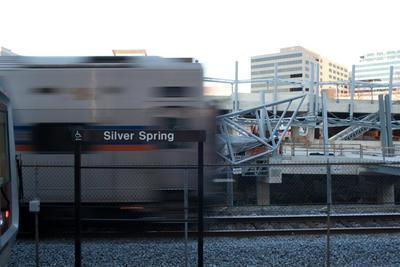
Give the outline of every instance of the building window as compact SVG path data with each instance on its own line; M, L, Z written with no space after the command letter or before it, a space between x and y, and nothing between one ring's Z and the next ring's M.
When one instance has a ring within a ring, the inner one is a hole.
M283 59L288 58L302 57L302 53L292 53L290 54L283 55L269 56L255 59L251 59L251 61L252 63L257 62L267 61Z
M291 73L290 78L301 78L302 76L302 74L300 73L296 73L298 74L292 74Z
M278 73L283 72L289 72L300 71L303 69L300 67L293 67L291 68L280 68L278 69ZM252 75L270 74L272 74L274 73L274 69L269 69L271 70L257 71L252 71L251 74Z
M289 65L295 65L302 64L302 60L296 60L292 61L286 61L277 63L278 66ZM263 68L274 67L275 63L266 63L268 64L252 65L251 68L254 69Z

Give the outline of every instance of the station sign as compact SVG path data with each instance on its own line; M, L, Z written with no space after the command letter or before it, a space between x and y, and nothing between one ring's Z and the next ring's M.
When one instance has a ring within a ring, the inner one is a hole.
M73 140L76 141L88 142L103 143L116 143L120 142L129 143L163 143L186 142L204 142L206 138L206 134L205 131L199 130L174 130L152 129L106 129L102 130L80 129L75 129L73 132Z

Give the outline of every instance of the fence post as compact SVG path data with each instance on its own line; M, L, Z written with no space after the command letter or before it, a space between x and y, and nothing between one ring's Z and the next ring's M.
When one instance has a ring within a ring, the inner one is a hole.
M19 186L18 185L19 199L21 201L23 201L24 197L23 188L23 182L22 161L22 157L19 157L17 154L16 158L16 162L18 178L18 182Z
M184 228L185 234L184 232L185 244L185 266L188 266L188 211L189 207L188 194L188 182L189 184L188 178L189 180L188 170L184 170Z
M325 266L329 267L331 262L330 261L331 256L330 249L330 232L331 224L330 217L331 213L332 195L332 189L331 172L331 168L329 160L329 158L327 158L327 168L326 185L327 197L326 195L327 207L327 222L326 243L326 251Z
M39 171L38 166L35 165L34 170L34 176L35 192L35 199L39 199L39 191L37 190L39 190L38 186L39 188L38 173Z
M203 142L198 142L198 197L198 266L201 267L203 266L203 249L204 231L203 226L204 228L203 207L203 203L204 199L203 195L204 195L203 189L204 171L204 153L203 148L204 150Z

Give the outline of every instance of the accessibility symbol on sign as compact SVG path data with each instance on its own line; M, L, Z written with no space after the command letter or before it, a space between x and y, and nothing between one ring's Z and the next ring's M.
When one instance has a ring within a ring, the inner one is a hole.
M78 130L75 132L75 141L82 141L82 136Z

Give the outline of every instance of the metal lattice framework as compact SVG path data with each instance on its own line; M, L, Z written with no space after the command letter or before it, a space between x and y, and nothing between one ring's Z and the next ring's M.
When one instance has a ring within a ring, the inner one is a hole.
M217 124L219 131L218 137L221 149L218 153L224 159L233 164L240 164L257 159L263 156L271 153L277 149L281 143L286 133L291 126L297 115L298 111L304 100L306 94L257 106L246 110L236 111L226 114L217 117ZM241 123L241 119L246 116L251 116L256 117L258 122L257 127L258 134ZM276 117L271 121L267 108L272 108L278 105L286 105L284 110L280 116ZM294 101L296 106L290 116L286 117L287 112ZM283 129L282 134L277 134L279 129Z

